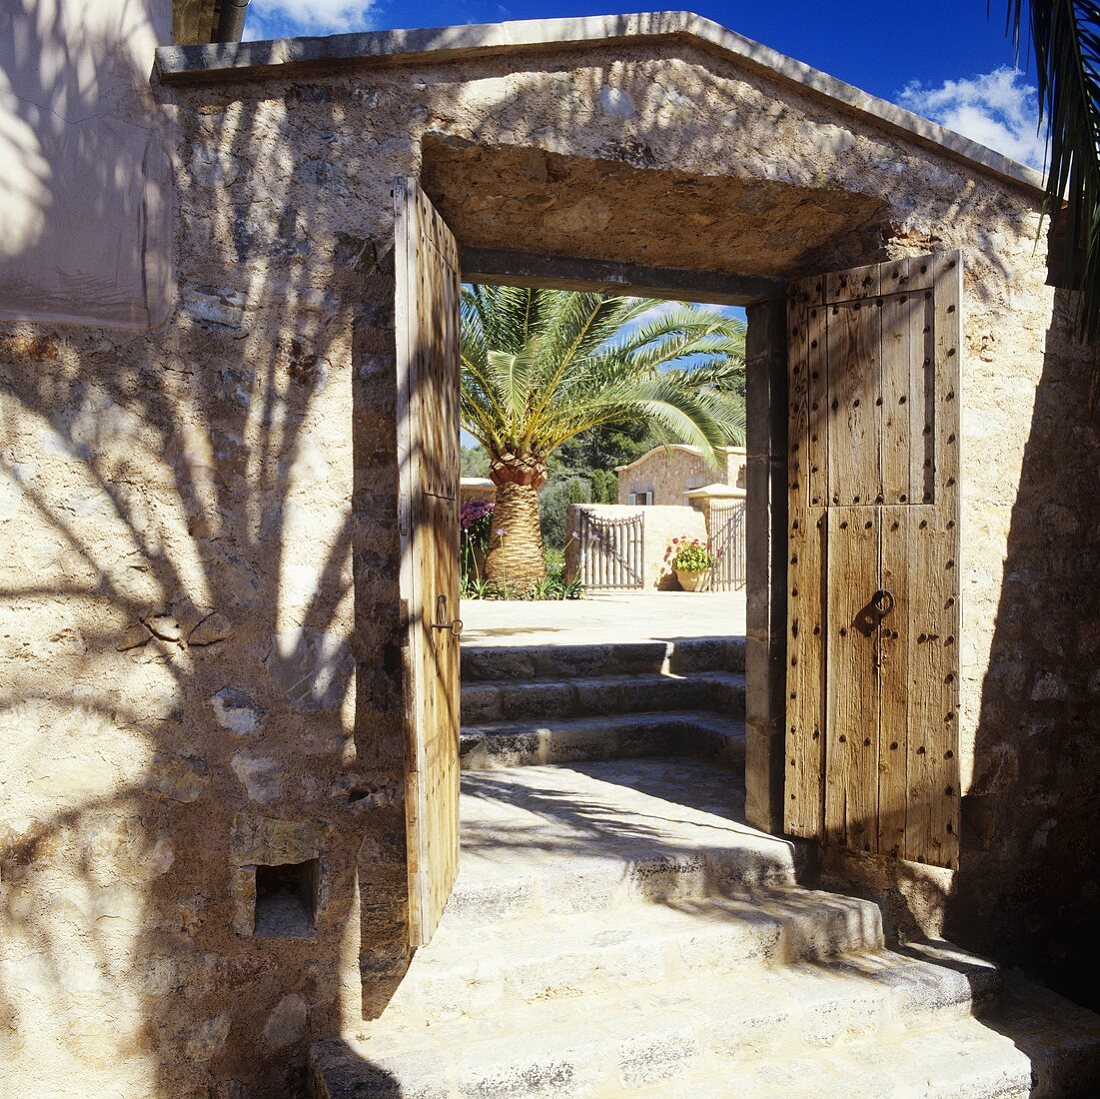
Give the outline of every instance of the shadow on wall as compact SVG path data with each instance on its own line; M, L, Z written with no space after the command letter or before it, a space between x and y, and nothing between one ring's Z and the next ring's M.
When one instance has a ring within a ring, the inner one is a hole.
M403 831L399 647L377 605L397 606L392 371L392 279L365 286L383 244L335 230L328 205L291 196L309 172L264 185L264 199L253 202L247 177L291 144L288 118L261 127L250 105L228 120L223 104L207 122L233 128L233 155L197 153L180 181L193 232L184 234L180 307L168 325L137 334L15 325L0 331L0 529L6 549L0 588L0 804L0 1026L4 1082L15 1092L240 1096L297 1093L308 1041L361 1018L356 866L363 845L374 869L371 931L399 966L405 946L404 852L390 842ZM97 106L46 87L42 99L56 91L72 115ZM198 146L204 141L197 112L184 123Z
M12 1090L177 1095L283 1095L300 1087L306 1044L362 1019L360 974L375 1014L407 963L403 708L397 524L390 179L417 166L417 137L404 132L429 95L436 118L464 112L464 83L416 85L392 71L283 84L180 92L179 305L168 324L140 334L17 326L0 333L0 525L7 547L0 587L0 791L0 1031ZM629 124L642 146L608 147L607 155L651 163L664 130L682 130L673 117L641 115ZM596 97L589 88L544 111L565 142ZM264 924L297 933L256 937L255 908L269 901L281 907ZM49 211L50 171L41 171L40 210ZM66 92L66 112L95 108ZM52 102L57 89L43 85L34 101ZM283 874L256 871L271 864L298 868ZM1072 583L1050 580L1069 601ZM846 242L864 229L844 224Z
M179 93L178 306L166 325L139 333L17 325L0 332L0 524L7 549L0 587L0 698L5 720L0 759L5 819L0 824L0 1031L7 1035L3 1069L14 1090L146 1094L281 1095L298 1089L307 1043L379 1011L407 964L404 739L395 468L391 177L416 168L417 140L399 132L417 112L406 76L376 75L280 85L276 95L238 86ZM61 64L55 84L43 69L18 74L30 102L64 104L67 118L95 112ZM24 147L44 219L63 180ZM465 86L430 90L437 114L461 114ZM573 99L550 121L566 135L589 100ZM41 262L30 238L3 242L29 264ZM85 208L87 221L110 221L114 207L106 197ZM125 79L144 89L149 75L135 66ZM639 120L657 139L668 120ZM66 27L47 28L63 56ZM86 180L88 194L99 195L106 176ZM376 140L373 118L396 119ZM27 56L50 54L45 40Z
M1096 475L1100 465L1096 410L1097 369L1069 341L1074 305L1069 293L1058 291L1010 528L992 647L984 685L976 747L975 775L970 795L963 800L963 845L956 889L948 904L948 932L964 943L1021 966L1078 1003L1100 1010L1100 996L1093 976L1100 961L1096 931L1100 918L1100 594L1095 579L1100 568L1100 529Z
M382 1066L368 1061L349 1043L339 1038L319 1043L316 1052L314 1072L322 1072L326 1091L318 1094L349 1095L357 1094L379 1099L398 1099L405 1094L399 1079Z

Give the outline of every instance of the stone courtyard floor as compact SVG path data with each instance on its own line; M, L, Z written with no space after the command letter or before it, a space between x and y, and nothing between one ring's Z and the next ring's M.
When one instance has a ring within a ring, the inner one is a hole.
M471 646L574 645L744 636L745 630L745 591L729 593L673 592L595 593L580 600L544 601L464 600L459 611L464 624L462 643Z

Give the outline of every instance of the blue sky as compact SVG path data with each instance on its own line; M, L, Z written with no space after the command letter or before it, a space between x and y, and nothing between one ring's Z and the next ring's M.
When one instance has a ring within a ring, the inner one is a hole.
M992 0L988 17L986 0L925 0L921 3L884 0L846 0L832 5L815 0L745 0L741 2L693 3L691 10L869 92L906 106L1028 164L1042 166L1042 146L1036 137L1036 108L1026 71L1015 73L1012 47L1004 32L1006 0ZM244 34L249 38L331 34L353 31L615 13L647 9L610 0L514 0L506 4L485 0L410 0L252 0Z

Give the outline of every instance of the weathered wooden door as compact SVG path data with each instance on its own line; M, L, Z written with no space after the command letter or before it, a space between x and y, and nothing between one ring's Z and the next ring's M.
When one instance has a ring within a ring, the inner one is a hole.
M959 814L958 711L959 647L959 409L961 342L961 253L951 252L890 262L798 281L789 300L789 649L784 826L789 834L821 838L828 844L950 867L957 866Z
M406 800L409 843L410 931L413 948L430 940L452 889L458 868L459 720L459 519L459 265L456 241L415 179L400 177L394 184L395 222L396 328L398 403L399 518L401 549L401 596L408 626L405 671L407 739Z

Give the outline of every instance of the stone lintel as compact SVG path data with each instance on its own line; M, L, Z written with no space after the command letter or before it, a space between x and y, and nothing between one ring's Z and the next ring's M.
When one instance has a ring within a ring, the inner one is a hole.
M686 43L766 75L786 81L952 159L960 160L1042 195L1043 181L1041 174L956 133L692 13L671 11L568 19L529 20L465 26L382 31L320 37L303 37L242 43L160 47L156 52L155 72L163 83L224 82L235 79L286 78L307 72L422 63L438 63L514 54L528 55L618 44Z

